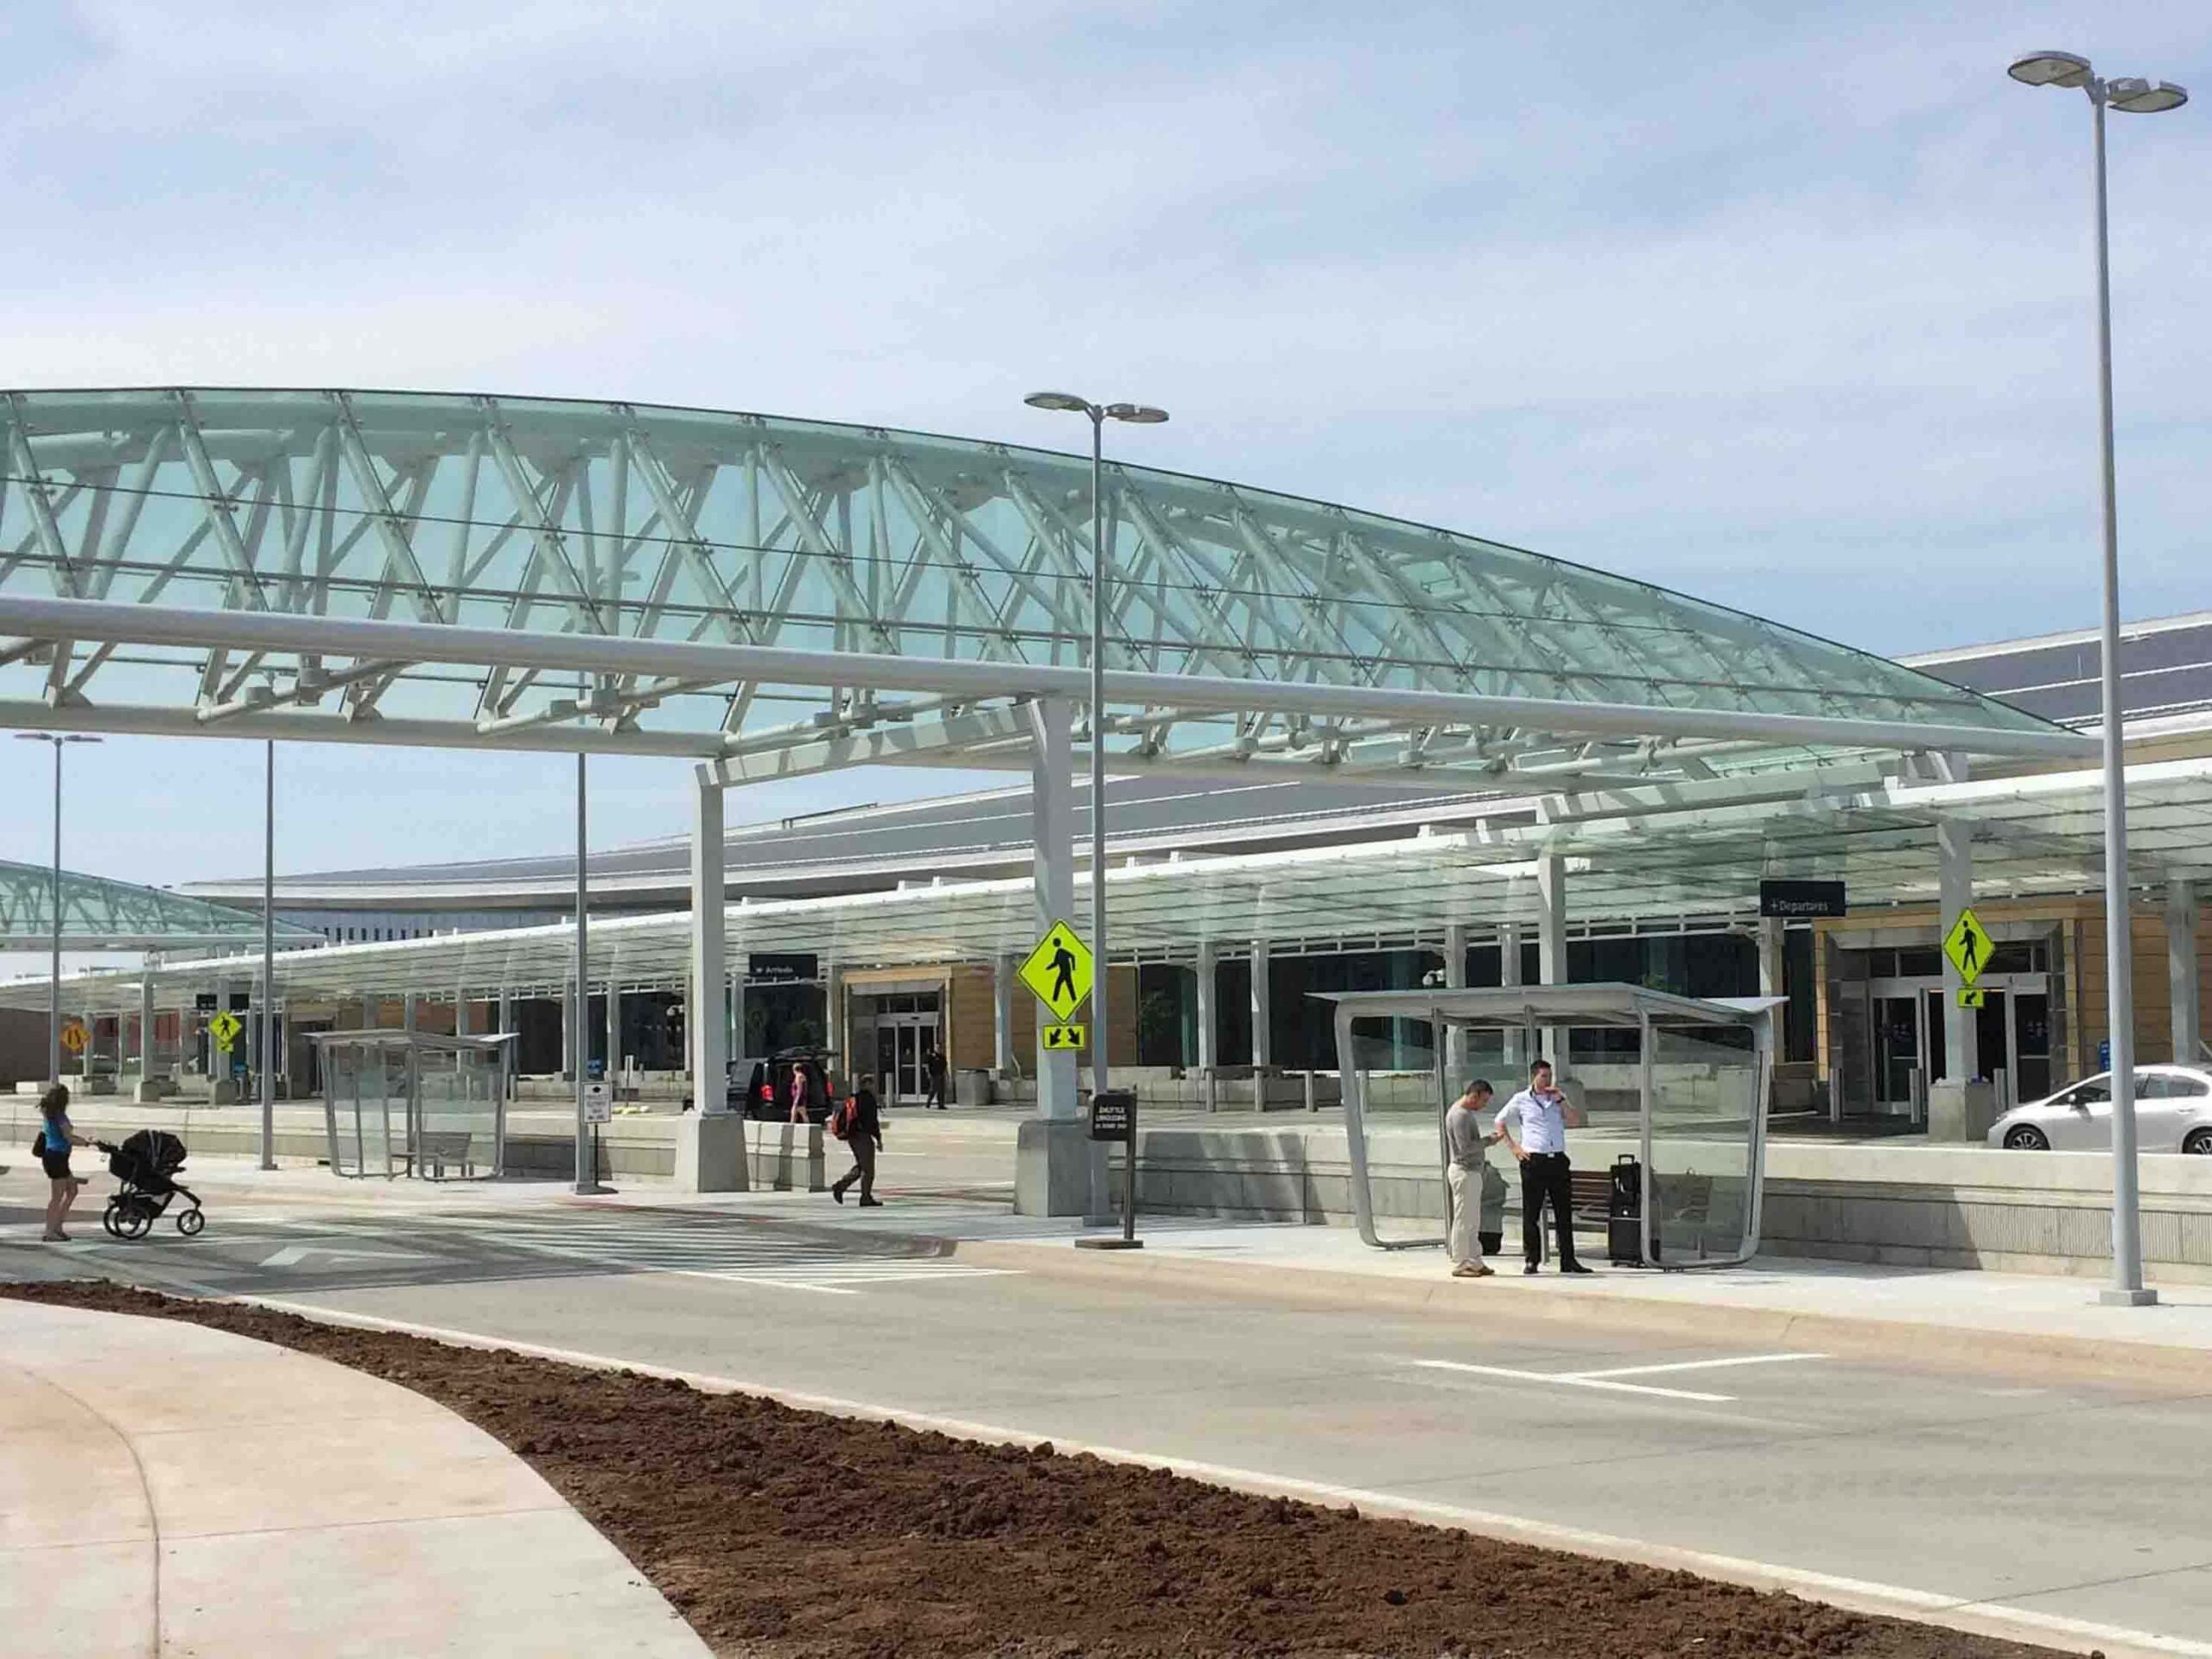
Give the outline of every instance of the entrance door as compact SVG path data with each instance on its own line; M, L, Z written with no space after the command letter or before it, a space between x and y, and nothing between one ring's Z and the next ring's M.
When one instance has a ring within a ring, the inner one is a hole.
M1918 1011L1914 995L1879 995L1873 1000L1876 1050L1876 1100L1878 1106L1900 1110L1909 1106L1912 1099L1911 1077L1915 1069L1922 1065Z

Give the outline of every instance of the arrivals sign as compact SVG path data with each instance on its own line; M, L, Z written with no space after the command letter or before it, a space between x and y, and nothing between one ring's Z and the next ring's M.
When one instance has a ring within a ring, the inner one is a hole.
M773 953L754 952L748 955L747 979L752 983L770 985L814 982L819 978L818 957L816 953Z
M1840 918L1847 914L1845 883L1838 881L1782 880L1762 880L1759 885L1759 915L1770 918Z

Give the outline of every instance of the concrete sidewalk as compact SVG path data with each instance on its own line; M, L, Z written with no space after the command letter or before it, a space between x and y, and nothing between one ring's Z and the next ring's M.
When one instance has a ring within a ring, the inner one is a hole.
M315 1659L328 1656L626 1655L651 1659L704 1659L708 1648L626 1560L530 1468L489 1436L422 1395L337 1364L188 1323L0 1300L0 1648L23 1659L219 1655Z

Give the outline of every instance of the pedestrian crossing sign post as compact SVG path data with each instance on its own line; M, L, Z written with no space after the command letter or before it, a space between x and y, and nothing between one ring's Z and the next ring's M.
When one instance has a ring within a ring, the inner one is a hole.
M80 1054L88 1046L89 1034L85 1026L78 1020L71 1020L63 1026L60 1038L62 1047L73 1055Z
M242 1026L234 1013L226 1010L218 1013L208 1023L208 1030L220 1051L227 1053L231 1051Z
M1042 1046L1046 1050L1080 1050L1087 1045L1087 1027L1084 1025L1062 1023L1045 1026L1040 1033Z
M1066 923L1055 920L1020 966L1018 976L1062 1023L1067 1021L1091 992L1095 962L1090 950ZM1064 1046L1080 1046L1079 1042Z
M1943 949L1966 987L1974 985L1986 969L1993 946L1991 939L1972 907L1962 908L1943 940Z

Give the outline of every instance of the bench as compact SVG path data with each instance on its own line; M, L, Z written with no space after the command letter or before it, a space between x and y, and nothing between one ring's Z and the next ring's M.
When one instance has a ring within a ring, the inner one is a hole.
M468 1131L426 1131L417 1134L412 1164L415 1173L429 1171L429 1179L442 1179L448 1163L458 1166L464 1177L474 1177L472 1135Z

